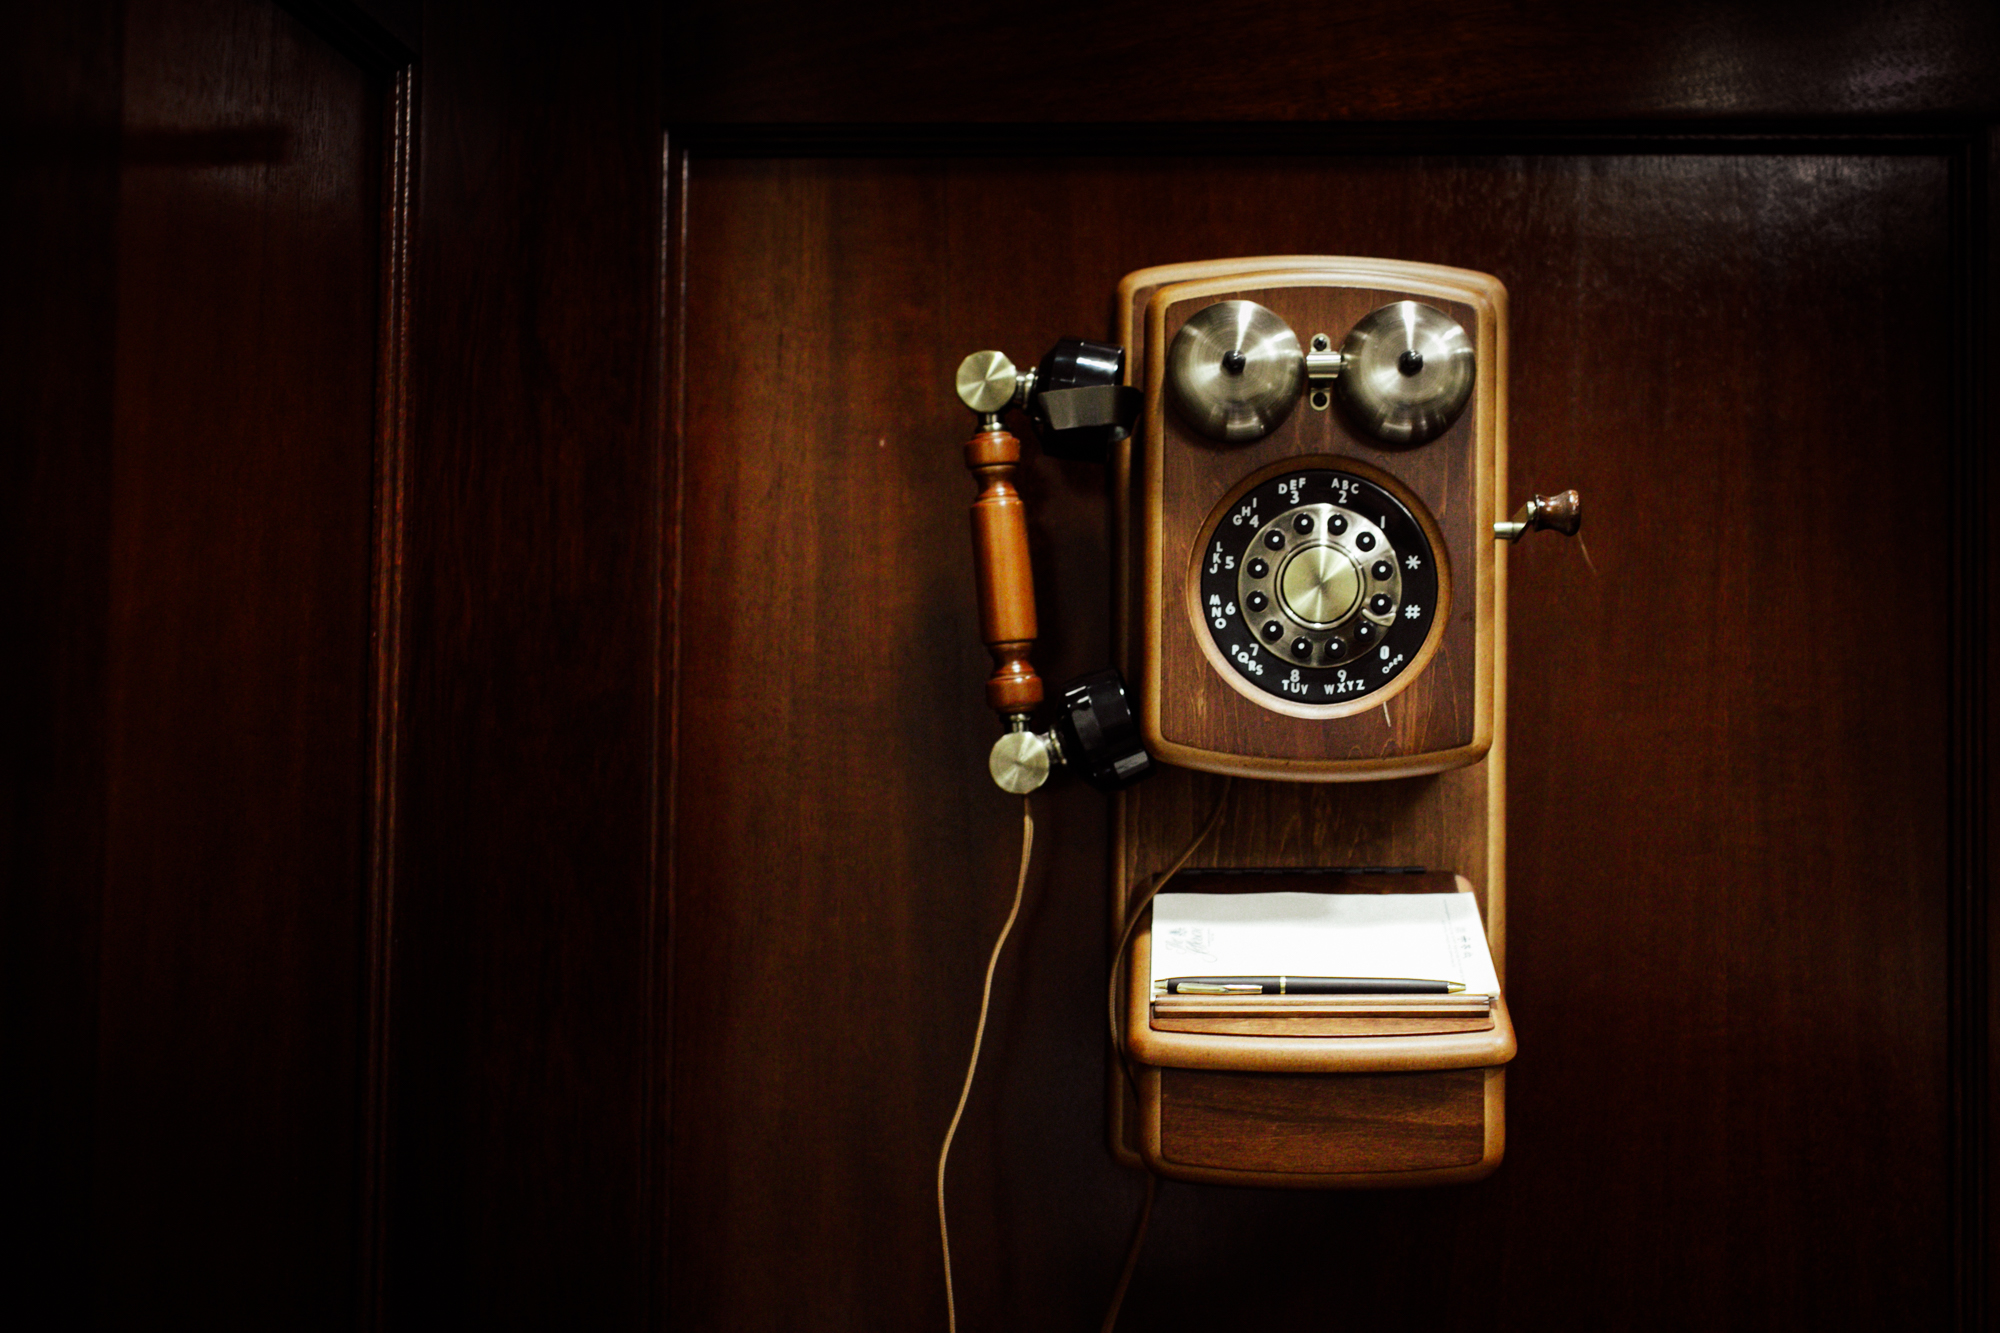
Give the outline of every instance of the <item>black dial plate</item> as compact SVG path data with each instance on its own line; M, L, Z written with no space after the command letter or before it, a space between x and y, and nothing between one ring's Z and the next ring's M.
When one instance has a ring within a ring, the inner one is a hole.
M1239 497L1204 536L1199 595L1206 633L1232 671L1257 690L1298 703L1335 706L1366 697L1395 681L1413 663L1431 630L1439 587L1435 556L1422 528L1405 506L1384 488L1363 478L1332 469L1301 469L1271 478Z

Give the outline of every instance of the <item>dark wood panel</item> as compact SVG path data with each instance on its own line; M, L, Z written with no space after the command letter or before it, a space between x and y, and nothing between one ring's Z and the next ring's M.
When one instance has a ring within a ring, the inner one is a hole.
M392 1014L385 1321L391 1326L631 1327L645 1322L659 1267L650 1219L661 1211L647 1148L656 1141L655 937L666 925L656 896L661 702L663 468L658 390L661 173L657 14L638 7L424 5L411 365L407 658Z
M687 554L681 762L707 776L678 799L673 1255L677 1314L691 1325L928 1326L941 1295L927 1183L977 1006L977 979L1011 879L1017 809L986 787L984 714L957 448L970 426L946 388L959 355L989 345L1029 358L1060 332L1101 333L1116 278L1143 265L1232 253L1376 253L1493 271L1512 292L1514 489L1579 486L1592 514L1583 546L1530 538L1512 565L1510 986L1523 1053L1510 1072L1510 1158L1491 1182L1463 1190L1361 1197L1168 1189L1125 1316L1136 1324L1313 1315L1332 1253L1356 1314L1388 1317L1418 1280L1450 1322L1531 1323L1587 1301L1631 1326L1806 1325L1839 1314L1938 1323L1949 1287L1945 1028L1947 533L1921 506L1948 483L1949 363L1917 367L1895 393L1850 368L1896 362L1896 329L1950 317L1948 160L1942 153L1148 162L695 161L689 193ZM1101 1143L1103 812L1094 794L1039 797L1041 855L952 1173L961 1308L994 1325L1092 1327L1116 1269L1137 1185L1110 1166ZM1024 467L1051 680L1110 656L1102 480L1090 468L1031 457Z
M4 209L16 261L0 267L0 423L0 534L8 576L0 584L10 645L0 662L0 857L0 1065L10 1071L0 1155L0 1188L19 1217L35 1219L0 1261L14 1319L54 1327L75 1316L74 1299L92 1247L89 1190L96 1042L97 939L105 825L105 684L114 376L121 5L107 2L33 7L15 15L0 60L0 98L17 147L6 156Z
M754 0L705 10L679 24L668 46L672 114L678 122L1055 122L1256 120L1376 122L1423 119L1789 116L1993 112L2000 20L1979 0L1889 10L1862 0L1744 6L1705 0L1662 11L1581 3L1531 4L1451 0L1414 12L1306 9L1227 0L1195 6L1116 0L1079 9L1038 6L979 14L912 4L872 9L864 20L848 11L787 0Z
M121 1325L182 1315L227 1323L338 1326L354 1318L366 861L381 93L368 76L283 12L265 3L128 4L123 115L128 142L186 146L129 163L122 180L108 619L106 835L97 1024L94 1299L105 1321Z
M1990 697L1994 663L2000 663L2000 548L1989 517L2000 510L2000 470L1989 463L2000 442L2000 420L1995 420L1994 370L2000 325L2000 128L1989 125L1968 152L1966 189L1973 218L1985 221L1985 236L1972 228L1969 244L1975 261L1983 260L1983 291L1975 276L1961 293L1969 336L1962 371L1970 447L1962 451L1956 524L1965 542L1959 604L1968 631L1958 642L1967 707L1957 720L1962 732L1956 772L1963 798L1958 831L1961 885L1953 926L1959 934L1953 1004L1958 1016L1953 1064L1963 1071L1956 1093L1959 1158L1954 1164L1963 1194L1954 1237L1962 1328L1978 1328L2000 1304L2000 1157L1992 1141L1992 1112L2000 1103L2000 988L1993 983L2000 956L2000 867L1992 859L1992 831L2000 819L2000 782L1994 782L1993 758L2000 753L2000 714Z
M940 178L922 169L843 164L702 171L689 187L688 348L680 765L690 776L677 811L672 1289L677 1328L800 1322L828 1327L920 1327L936 1321L942 1276L925 1243L936 1224L919 1206L956 1090L948 1069L971 1032L972 1010L934 988L942 978L976 977L1005 910L1020 807L1010 800L976 825L989 723L981 686L990 668L973 615L967 507L978 491L959 454L975 420L934 410L955 363L952 323L990 313L959 302L937 244L951 218ZM1035 659L1046 679L1059 681L1064 649L1046 633ZM873 1237L860 1251L825 1241L842 1232ZM769 1275L782 1271L792 1295L775 1299Z
M1846 635L1847 594L1875 579L1856 502L1863 493L1928 494L1948 483L1952 444L1942 379L1909 421L1885 392L1827 377L1813 337L1768 337L1763 315L1796 309L1830 340L1865 357L1892 356L1893 326L1918 309L1949 317L1947 161L1836 158L1738 162L1612 249L1591 241L1605 215L1576 198L1547 255L1589 253L1603 265L1559 306L1517 306L1517 326L1539 343L1629 282L1661 284L1653 318L1593 328L1568 364L1517 357L1517 467L1588 476L1594 524L1584 553L1525 543L1514 566L1513 975L1521 1031L1546 1030L1543 1058L1511 1071L1518 1166L1554 1147L1533 1128L1575 1093L1548 1076L1568 1059L1621 1060L1631 1069L1567 1146L1657 1205L1656 1217L1687 1216L1701 1198L1727 1198L1728 1236L1651 1233L1684 1267L1716 1273L1688 1290L1689 1314L1760 1310L1771 1323L1834 1318L1840 1301L1921 1309L1944 1288L1947 1203L1944 1064L1949 549L1944 530L1915 509L1885 520L1898 532L1925 530L1891 577L1910 633L1881 639ZM1579 1256L1613 1282L1642 1280L1658 1261L1618 1255L1576 1221ZM1877 1200L1862 1225L1806 1237L1803 1215L1838 1195ZM1619 1029L1605 1006L1634 999L1682 1010L1656 1040ZM1582 389L1598 367L1628 368L1636 358L1657 368L1604 397ZM1664 1099L1677 1108L1652 1144L1614 1128L1621 1115L1656 1114ZM1613 923L1637 932L1644 950L1623 958L1608 951ZM1558 742L1582 717L1596 734L1575 752Z
M1319 1172L1420 1170L1477 1164L1485 1147L1485 1071L1476 1069L1415 1073L1314 1077L1168 1069L1160 1072L1161 1155L1170 1161L1191 1166L1241 1170Z

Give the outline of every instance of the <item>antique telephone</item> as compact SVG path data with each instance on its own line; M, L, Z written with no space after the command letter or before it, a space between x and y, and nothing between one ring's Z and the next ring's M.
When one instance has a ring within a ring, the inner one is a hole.
M1175 855L1190 847L1229 777L1229 818L1175 886L1219 893L1283 888L1315 893L1468 892L1475 898L1496 968L1504 968L1505 546L1533 529L1575 534L1582 518L1576 492L1534 498L1504 522L1506 291L1492 276L1429 265L1353 258L1281 257L1176 265L1134 272L1119 285L1119 346L1066 341L1027 376L994 351L968 356L957 377L961 399L982 418L966 458L983 486L973 511L983 634L997 662L987 696L1009 727L991 756L996 783L1029 792L1064 762L1117 795L1111 896L1114 927L1129 934L1121 1044L1135 1079L1112 1078L1112 1141L1120 1158L1166 1177L1223 1183L1301 1186L1420 1184L1475 1179L1497 1167L1504 1145L1504 1067L1516 1047L1503 993L1460 1005L1383 996L1364 1003L1185 1006L1166 1013L1151 985L1145 903ZM1010 480L1020 449L996 415L1010 405L1027 407L1049 449L1105 448L1113 471L1121 647L1134 689L1108 671L1071 686L1046 734L1028 725L1041 688L1027 659L1035 632L1024 517Z

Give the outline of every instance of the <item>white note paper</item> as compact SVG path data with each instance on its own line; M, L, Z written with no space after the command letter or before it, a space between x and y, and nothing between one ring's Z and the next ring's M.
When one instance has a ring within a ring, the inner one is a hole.
M1156 988L1168 978L1199 976L1281 976L1388 977L1459 982L1472 994L1499 994L1499 985L1473 895L1468 892L1420 894L1348 894L1272 892L1235 894L1161 893L1153 901L1151 974Z

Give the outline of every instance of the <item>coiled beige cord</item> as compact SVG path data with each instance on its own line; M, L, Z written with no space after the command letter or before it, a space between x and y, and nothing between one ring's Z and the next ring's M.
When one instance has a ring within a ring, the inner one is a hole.
M1001 953L1017 918L1023 898L1033 842L1033 823L1028 799L1024 797L1022 846L1019 871L1012 905L993 947L985 973L981 1002L970 1059L959 1099L943 1142L938 1161L937 1180L938 1213L945 1274L949 1330L956 1333L956 1318L945 1194L945 1181L949 1152L973 1084L988 1014L993 979Z

